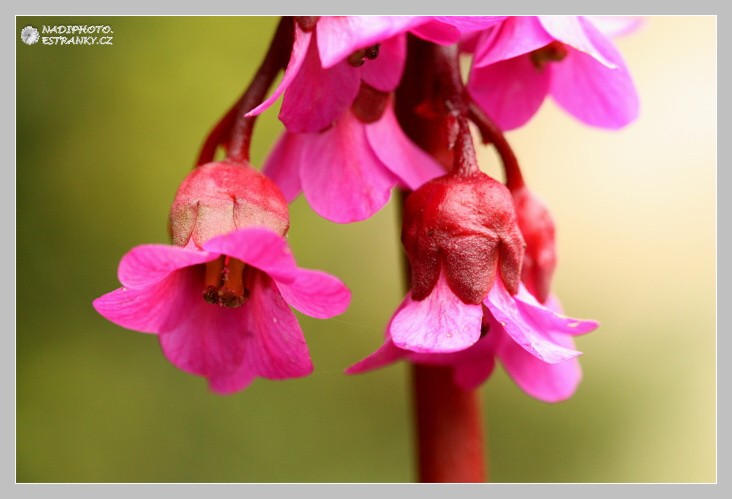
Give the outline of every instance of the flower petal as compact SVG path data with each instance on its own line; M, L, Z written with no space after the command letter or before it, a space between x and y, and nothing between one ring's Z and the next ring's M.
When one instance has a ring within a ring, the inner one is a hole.
M549 337L548 332L537 325L534 317L528 317L524 311L517 303L513 296L508 293L499 277L497 277L484 302L496 320L516 343L536 357L548 363L558 363L579 356L581 352L557 344ZM551 312L547 310L547 315L551 316Z
M312 317L324 319L339 315L347 309L351 299L351 294L348 288L337 278L324 272L298 268L293 281L286 283L277 282L277 286L286 302L304 314Z
M568 398L573 395L582 378L582 372L579 362L576 358L553 364L544 362L514 342L508 335L496 328L502 336L498 349L497 354L506 371L516 384L525 392L531 396L545 402L552 403L559 402ZM558 344L568 349L575 349L573 338L563 335L552 335L552 339Z
M146 333L162 333L175 328L179 323L187 320L186 308L188 301L188 295L192 292L196 293L202 302L201 293L202 289L195 289L196 284L202 283L202 275L195 269L181 269L156 282L139 289L123 287L102 296L93 301L93 305L97 312L110 321L124 328Z
M389 333L395 345L400 348L416 352L431 353L444 353L464 350L477 342L480 336L483 313L482 305L465 304L452 292L441 274L433 290L423 301L413 301L410 292L392 320Z
M167 277L176 270L217 259L219 254L205 252L176 246L159 244L148 244L135 247L122 257L118 269L118 277L123 286L130 288L141 288L149 286Z
M397 182L396 177L388 170L374 153L367 141L364 126L349 110L335 123L334 127L320 134L308 136L303 143L301 170L301 179L304 195L314 210L323 217L334 222L347 223L363 220L370 217L385 205L390 197L392 188Z
M644 20L642 16L618 16L596 15L582 17L591 22L600 32L609 37L617 37L629 34L637 30L642 25Z
M391 339L387 338L383 344L375 351L365 358L345 370L346 374L357 374L381 368L398 361L404 358L408 353L407 351L399 348L394 345Z
M259 227L251 227L242 229L220 236L211 239L204 244L204 248L209 251L213 251L235 258L261 270L279 281L286 282L291 282L295 279L297 272L297 267L291 251L283 237L268 229Z
M299 155L302 148L301 142L305 138L300 134L295 134L285 131L282 134L267 158L263 166L263 173L277 184L288 203L293 201L301 192L301 186L299 172L300 159Z
M410 16L326 16L320 18L317 25L318 50L324 68L330 68L342 61L352 53L360 49L374 45L427 21L429 18Z
M270 107L289 86L298 74L307 54L307 50L310 45L312 33L302 31L295 22L294 39L290 60L282 78L278 86L272 94L266 100L246 114L247 117L258 115Z
M445 174L445 170L429 155L413 143L403 132L397 120L391 105L387 105L385 112L380 119L373 123L365 125L366 136L373 152L386 167L400 179L401 183L411 190L415 190L424 183L434 178Z
M449 45L460 41L463 35L468 35L477 31L487 29L503 21L508 16L432 16L430 21L409 30L415 35L425 40L442 45Z
M540 304L535 297L530 294L523 284L520 284L518 293L514 297L517 305L526 319L533 322L535 327L547 331L572 335L579 335L588 333L595 330L599 325L598 321L591 320L577 319L563 315L558 301L554 298L545 305Z
M491 355L487 355L482 358L468 362L460 363L455 366L453 375L455 384L459 387L465 390L472 390L476 389L490 377L495 367L495 358Z
M498 62L485 67L473 67L468 84L468 88L471 95L476 102L495 122L504 131L515 129L523 125L533 117L540 107L550 88L551 67L544 67L541 71L535 67L528 56L521 56Z
M484 67L494 63L530 53L551 43L553 39L542 26L536 17L511 16L499 25L485 34L476 47L473 63L473 67Z
M297 133L312 133L319 132L331 126L333 122L352 104L358 92L360 85L360 70L349 66L346 62L324 69L321 65L316 46L312 43L296 78L292 80L284 97L279 117L289 131Z
M565 59L558 64L553 65L553 70L550 93L560 106L568 112L587 124L610 129L620 128L630 123L637 117L639 108L638 96L632 79L620 55L611 42L587 21L583 21L586 27L585 31L592 42L616 67L611 69L601 64L585 53L570 49Z
M398 85L402 76L406 59L406 35L398 35L383 42L380 47L378 57L373 60L366 60L364 64L361 68L361 79L371 86L380 91L385 92L392 92Z
M552 16L539 16L540 23L552 37L590 56L603 65L611 69L616 67L614 62L606 58L604 54L596 47L593 40L586 31L588 23L579 16L568 16L554 15Z
M246 335L246 341L243 358L237 369L232 372L223 372L210 377L210 386L213 391L223 394L235 392L247 386L255 376L278 380L306 376L312 372L313 367L305 339L295 316L283 299L273 281L265 273L257 272L250 299L240 308L244 309L242 327Z

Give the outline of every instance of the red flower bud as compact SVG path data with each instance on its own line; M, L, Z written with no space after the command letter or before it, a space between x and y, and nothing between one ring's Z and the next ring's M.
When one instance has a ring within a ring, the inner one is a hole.
M524 186L512 192L519 227L526 243L526 247L522 267L522 281L529 291L542 303L546 302L550 292L552 278L556 265L555 228L551 215L545 205Z
M466 176L450 174L431 180L409 195L405 204L402 239L412 270L412 296L414 300L422 300L430 294L442 271L450 288L463 302L473 304L481 303L493 285L497 267L506 288L512 293L517 292L524 249L524 242L518 226L511 196L507 187L480 171Z
M223 161L207 163L196 168L184 179L178 190L169 215L169 228L174 245L187 246L191 240L200 249L204 242L216 236L229 233L235 230L250 227L265 227L281 235L285 234L289 227L289 219L287 202L278 188L270 179L248 165Z

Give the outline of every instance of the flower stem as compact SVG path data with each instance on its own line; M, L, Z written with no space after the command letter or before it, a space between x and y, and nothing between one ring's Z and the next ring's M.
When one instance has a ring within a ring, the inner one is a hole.
M484 438L479 394L477 390L462 390L453 383L453 367L412 364L413 411L416 428L418 481L423 482L482 482L487 480L486 461L484 457ZM453 115L445 104L445 86L440 81L444 75L438 74L436 67L438 46L409 35L405 73L410 75L396 91L395 110L401 126L409 138L448 169L460 160L454 156L463 153L452 148L448 130ZM399 213L400 219L408 193L402 191L399 197ZM405 281L409 289L409 261L403 257ZM472 142L462 149L469 155Z
M492 143L496 148L502 162L506 178L506 185L512 191L520 188L524 186L524 182L517 158L503 133L484 111L479 108L475 103L471 103L469 109L469 116L472 122L476 124L481 135L482 140L484 144Z
M227 159L239 162L248 162L250 157L250 148L252 133L257 116L245 117L246 113L262 102L280 70L284 69L288 64L292 47L294 34L293 18L283 16L280 20L267 52L248 87L240 98L216 125L212 130L203 145L197 162L198 166L213 160L216 149L220 144L225 144L227 148Z

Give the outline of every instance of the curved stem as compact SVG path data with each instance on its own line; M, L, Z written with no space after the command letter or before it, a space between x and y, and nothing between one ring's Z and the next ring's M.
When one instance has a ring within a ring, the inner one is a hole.
M218 145L227 144L227 158L239 162L248 162L250 157L250 147L252 133L257 116L245 117L246 113L262 102L280 70L284 69L288 64L293 43L294 31L294 26L292 18L283 16L280 20L267 52L248 87L242 96L217 124L209 134L203 145L197 161L197 166L213 160Z
M469 117L476 125L481 135L482 140L484 144L492 143L496 148L502 162L506 178L506 185L512 191L520 188L524 186L524 180L516 157L512 149L501 130L495 124L485 112L478 107L475 103L471 103L469 107Z

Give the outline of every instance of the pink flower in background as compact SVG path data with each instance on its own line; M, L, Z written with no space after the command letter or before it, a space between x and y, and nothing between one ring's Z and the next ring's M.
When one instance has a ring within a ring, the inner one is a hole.
M315 212L329 220L341 223L355 222L369 218L386 204L390 197L392 188L398 185L411 190L415 189L425 182L444 173L444 169L431 157L415 145L405 136L396 119L389 102L383 113L375 122L364 123L350 110L346 110L335 122L331 128L322 133L300 134L285 131L266 161L263 170L280 188L287 200L291 201L302 191Z
M268 108L284 93L284 97L279 117L289 131L297 133L313 133L325 130L344 112L350 107L357 95L362 82L382 92L391 92L397 87L402 76L406 54L406 32L410 30L424 39L446 44L457 42L463 34L490 27L501 21L505 16L450 17L368 16L325 16L317 19L310 31L305 31L296 22L292 54L282 80L273 93L261 104L250 111L247 116L258 115Z
M383 367L402 359L418 364L452 366L455 385L466 390L476 389L491 376L497 358L514 382L527 394L545 402L559 402L572 396L581 380L582 374L574 344L573 336L587 333L598 327L595 321L572 319L560 314L560 304L552 297L546 306L539 304L522 286L520 292L511 299L504 287L495 291L492 300L487 298L480 324L481 338L467 349L450 353L419 353L397 347L392 340L390 333L393 320L389 323L384 344L370 355L346 370L347 374L359 374ZM492 312L494 307L487 304L495 300L508 308L500 316L511 316L510 321L500 321Z
M289 305L312 317L327 318L342 313L350 302L350 292L338 279L325 273L297 267L284 238L267 228L245 228L203 242L203 250L156 244L138 246L125 255L120 262L118 274L122 287L95 300L93 305L100 314L112 322L128 329L157 335L164 354L175 366L189 373L207 378L211 389L220 394L234 393L247 387L257 376L272 379L296 378L309 374L313 368L303 333ZM231 273L239 272L238 285L242 287L243 303L211 303L206 288L209 269L218 262Z
M498 26L482 34L476 46L468 87L474 99L502 129L509 130L522 126L536 113L547 95L551 95L560 107L586 124L609 129L620 128L632 122L638 115L638 96L631 77L621 56L609 38L597 27L602 27L612 34L623 33L637 25L637 19L615 19L601 18L596 21L589 17L575 16L508 17Z

